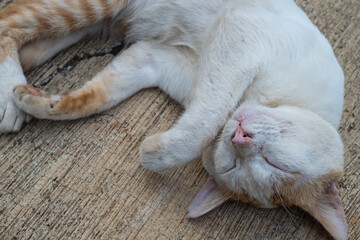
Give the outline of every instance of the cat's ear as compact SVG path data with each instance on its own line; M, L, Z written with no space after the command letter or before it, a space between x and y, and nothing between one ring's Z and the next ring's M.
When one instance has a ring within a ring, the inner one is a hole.
M299 206L309 213L324 226L324 227L335 239L339 240L343 240L347 239L347 234L348 228L340 196L340 192L337 183L334 182L326 186L325 190L319 198L315 203L307 206Z
M191 218L196 218L201 216L207 213L220 205L230 199L230 197L225 196L216 182L211 176L206 183L197 195L191 204L188 210L188 217Z

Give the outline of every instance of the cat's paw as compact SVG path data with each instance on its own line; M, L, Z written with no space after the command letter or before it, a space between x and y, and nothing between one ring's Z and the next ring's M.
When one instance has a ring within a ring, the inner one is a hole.
M24 121L28 122L31 118L31 117L20 110L14 103L11 98L12 97L3 97L7 95L0 95L0 133L19 132L23 124Z
M171 148L171 143L167 141L162 134L156 134L145 139L141 146L140 152L141 162L144 167L149 170L159 173L164 174L176 169L182 165L177 163L179 163L176 158L171 152L176 150Z
M13 89L14 101L19 108L25 112L32 115L37 118L44 118L48 116L55 102L53 103L51 98L43 91L32 86L27 84L17 86Z

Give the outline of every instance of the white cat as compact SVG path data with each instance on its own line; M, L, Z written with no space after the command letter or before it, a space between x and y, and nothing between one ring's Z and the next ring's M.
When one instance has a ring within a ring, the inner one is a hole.
M0 132L19 131L24 120L30 116L38 118L60 120L84 117L112 107L141 89L158 86L187 109L179 120L170 130L147 138L142 145L140 154L142 163L145 168L161 173L165 173L182 166L199 156L206 150L203 156L204 165L211 178L189 208L189 217L197 217L209 211L230 198L269 208L285 205L297 205L310 213L337 239L347 239L347 225L337 186L343 171L343 146L337 130L342 113L344 76L328 42L297 5L292 0L130 0L72 1L60 1L50 0L29 2L21 0L9 5L0 14ZM107 28L109 21L113 31L124 36L125 42L132 45L115 58L111 64L80 89L63 96L49 96L40 90L27 85L18 85L26 82L20 64L26 69L39 65L62 49L76 42L88 34ZM18 55L17 50L25 43L39 38L23 47ZM220 130L220 139L214 141ZM59 37L49 39L53 34Z

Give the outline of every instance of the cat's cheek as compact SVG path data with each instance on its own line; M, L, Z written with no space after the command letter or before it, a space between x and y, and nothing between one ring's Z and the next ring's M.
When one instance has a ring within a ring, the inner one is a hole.
M214 155L214 146L213 144L209 146L203 154L202 156L202 160L203 166L207 172L208 172L210 176L215 176L216 172L215 170Z
M214 169L217 174L221 174L234 170L237 164L236 163L238 157L234 155L229 147L231 148L232 147L225 143L227 142L223 141L219 142L216 150L214 154L213 165L214 165Z

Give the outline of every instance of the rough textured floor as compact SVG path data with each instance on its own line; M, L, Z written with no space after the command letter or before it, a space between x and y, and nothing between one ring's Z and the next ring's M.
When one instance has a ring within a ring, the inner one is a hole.
M198 161L164 177L147 171L140 166L138 150L144 137L159 131L168 129L182 112L182 108L157 89L150 89L139 93L117 107L101 114L81 120L58 122L32 120L18 134L0 135L0 239L275 239L329 239L327 232L310 216L299 209L277 209L273 210L259 209L240 203L229 203L196 220L186 219L186 209L208 176ZM360 239L360 150L360 4L359 0L296 0L329 40L333 47L346 76L346 102L340 131L345 144L345 175L341 183L344 208L349 225L349 239ZM63 52L49 62L27 74L30 83L53 93L62 93L80 86L108 63L120 49L120 44L109 40L105 44L100 40L85 40ZM0 8L10 1L0 1Z

